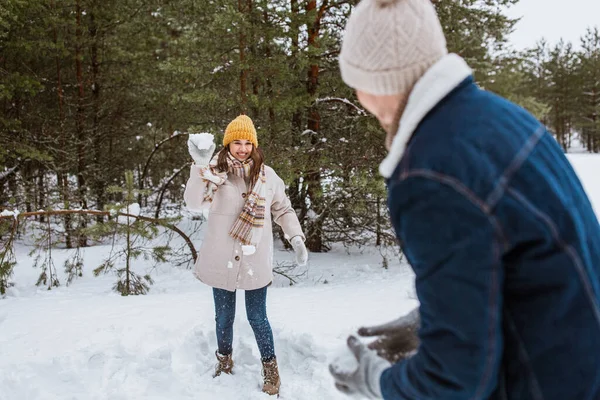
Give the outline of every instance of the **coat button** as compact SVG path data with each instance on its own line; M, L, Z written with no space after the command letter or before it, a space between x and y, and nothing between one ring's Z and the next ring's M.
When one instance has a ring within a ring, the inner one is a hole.
M235 256L235 260L238 261L240 260L240 257L239 256Z
M247 194L246 193L242 193L242 198L246 198L247 196Z

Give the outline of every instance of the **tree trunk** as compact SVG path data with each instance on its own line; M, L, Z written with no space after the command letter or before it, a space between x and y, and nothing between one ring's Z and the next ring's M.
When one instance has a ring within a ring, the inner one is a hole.
M265 55L269 63L269 69L268 73L266 77L266 85L267 97L269 102L268 109L269 125L270 139L276 138L276 132L275 121L276 123L275 113L273 105L274 101L273 96L273 90L271 78L273 76L271 75L273 67L271 63L272 53L270 44L272 39L268 34L265 38ZM263 22L268 29L270 21L267 7L264 8L263 15Z
M377 209L376 232L376 246L381 246L382 242L382 225L381 204L381 198L380 196L376 196Z
M299 7L298 0L290 0L290 5L292 13L290 24L291 38L291 58L290 69L296 72L299 80L300 78L300 71L298 70L299 60L299 42L300 38ZM294 167L295 177L290 186L289 191L289 195L292 206L299 214L299 220L303 230L305 230L305 219L308 211L306 199L301 190L301 177L302 171L298 167ZM302 113L298 108L292 115L291 127L292 133L291 138L293 147L301 145L302 119Z
M76 0L76 41L75 52L76 72L78 91L76 118L77 158L77 175L78 197L80 208L87 209L85 170L86 166L85 159L85 142L84 121L85 117L84 110L84 84L82 66L82 26L81 17L82 13L81 4L81 0ZM79 221L79 231L78 235L79 247L83 247L87 246L87 237L81 232L87 225L86 217L83 215Z
M240 103L241 113L246 113L247 107L247 86L248 72L246 64L246 41L245 22L240 22L239 41L239 49L240 71ZM245 0L238 0L238 11L243 14L246 14L246 9Z
M62 85L60 56L56 55L55 59L56 63L57 91L58 100L59 124L60 150L66 151L66 133L64 127L65 120L64 103L64 93ZM57 182L63 203L65 209L69 208L70 201L69 196L68 178L66 173L67 167L67 160L57 163ZM65 233L65 246L70 249L72 247L72 216L66 213L63 220ZM53 40L55 45L58 45L58 33L55 25L53 28ZM52 0L51 5L52 10L56 13L56 8L55 1Z
M45 181L45 170L44 166L39 168L37 183L37 190L38 194L37 198L38 200L37 209L46 209L46 204ZM40 215L40 222L45 222L45 217Z
M101 86L99 80L100 65L98 56L99 48L98 30L95 18L95 8L98 4L94 2L94 9L90 14L90 23L89 32L91 40L91 81L92 103L92 129L91 129L93 144L93 171L92 175L93 179L93 188L96 199L96 208L103 211L105 204L105 180L103 176L102 165L102 138L99 132L100 96L100 92ZM96 217L97 223L103 223L104 220L102 214Z
M34 184L30 181L32 181L32 163L33 162L29 161L24 163L24 167L22 169L22 173L24 194L25 198L24 197L25 208L26 212L32 212L33 210L32 205L35 205L34 190Z
M307 238L306 243L307 248L313 252L321 252L324 250L323 235L323 225L325 217L324 206L324 201L320 170L318 167L313 169L305 175L305 182L307 186L307 191L314 214L309 216L306 233ZM310 99L316 98L319 84L319 65L316 56L311 56L307 78L307 91ZM308 28L308 44L309 52L314 53L315 49L319 47L317 40L319 35L322 16L328 1L324 0L322 6L316 13L314 22ZM308 111L308 116L307 129L314 132L319 132L321 119L319 111L314 101ZM316 10L317 4L316 0L308 0L306 7L307 14ZM314 133L311 137L311 143L313 147L317 145L319 138Z

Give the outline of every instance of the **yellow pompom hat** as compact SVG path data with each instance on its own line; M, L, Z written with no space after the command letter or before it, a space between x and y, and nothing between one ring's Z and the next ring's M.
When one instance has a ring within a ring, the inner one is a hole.
M248 116L244 115L240 115L232 121L230 122L225 131L223 142L223 146L226 146L232 142L236 140L247 140L253 143L254 147L258 147L257 133L252 120Z

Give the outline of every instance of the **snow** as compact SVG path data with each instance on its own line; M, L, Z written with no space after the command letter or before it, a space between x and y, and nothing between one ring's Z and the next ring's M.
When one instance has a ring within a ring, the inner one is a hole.
M226 62L222 65L217 66L213 69L212 74L215 74L219 72L223 71L227 69L232 65L232 61L231 60Z
M141 211L140 205L137 203L133 203L125 207L127 208L121 211L121 212L132 215L137 216L139 216ZM121 224L131 224L135 222L136 218L132 217L124 216L119 216L117 221Z
M251 255L255 253L256 251L256 247L253 245L242 245L242 253L245 255Z
M596 213L596 215L600 215L600 179L598 179L598 171L600 171L600 155L587 153L589 154L567 154L567 157L573 166L580 180L581 180L585 190L589 197Z
M313 220L313 221L317 219L318 218L318 214L312 209L309 209L306 216L309 220Z
M16 166L1 172L0 173L0 181L6 178L7 177L17 169L17 167Z
M9 210L2 210L4 211L0 212L0 216L5 217L13 217L16 219L20 213L18 210L11 211Z
M201 150L204 149L209 149L214 143L214 137L212 134L208 133L201 133L199 134L189 134L189 139L197 148Z
M18 263L14 271L15 285L0 302L0 399L55 400L89 399L93 400L160 399L185 400L192 399L255 400L271 398L260 391L261 373L258 348L243 309L244 293L240 290L237 295L238 308L234 325L234 375L212 378L216 346L212 289L194 278L192 269L170 265L151 266L150 261L136 260L134 266L137 273L150 273L155 282L148 295L123 297L111 290L116 278L112 273L94 277L91 271L111 249L109 244L83 249L84 275L70 285L48 290L34 285L40 271L32 268L33 259L28 256L30 248L19 242L15 250ZM309 266L293 287L285 277L277 275L268 292L268 315L272 326L282 382L281 399L305 400L322 399L348 399L335 389L327 366L333 361L339 370L352 371L356 364L346 349L346 338L360 327L388 322L411 311L417 304L414 293L414 277L409 266L390 256L388 269L382 268L380 251L373 247L358 248L335 245L329 253L311 253ZM569 159L573 164L597 211L600 206L600 181L596 178L600 165L600 155L568 154ZM275 241L273 265L287 265L294 256ZM63 249L54 249L54 265L61 266L70 253ZM185 218L177 225L185 232L193 231L190 220ZM193 239L198 249L204 233L202 227ZM64 283L64 272L59 269L59 279Z
M51 291L33 286L39 271L33 269L25 245L15 248L19 263L15 269L15 285L0 305L0 398L37 400L74 399L138 399L268 399L260 390L261 377L258 347L243 311L244 291L238 291L238 310L234 326L234 347L235 375L212 378L215 359L214 307L211 289L194 278L191 270L162 265L151 273L155 282L147 296L122 297L110 290L116 278L110 274L92 277L91 268L110 248L101 246L85 249L84 254L89 269L69 287L62 286ZM374 249L351 249L335 246L330 253L311 255L311 268L298 285L290 286L285 278L277 275L268 293L268 308L282 380L281 399L345 399L334 387L328 369L328 363L342 355L346 338L364 324L380 324L407 312L416 305L412 287L413 275L405 264L391 263L388 271L381 267L379 253ZM276 247L274 262L287 263L292 253ZM67 251L57 249L55 263L59 266Z
M367 115L367 113L361 108L349 100L344 98L328 97L324 97L326 98L320 98L315 101L316 103L329 102L337 102L345 104L354 108L359 114L363 115Z

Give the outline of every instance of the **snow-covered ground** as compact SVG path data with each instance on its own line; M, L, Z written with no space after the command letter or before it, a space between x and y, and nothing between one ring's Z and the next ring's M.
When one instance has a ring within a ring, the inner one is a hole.
M151 272L155 282L147 296L122 297L111 290L116 278L111 274L93 278L91 271L109 248L101 246L85 249L84 276L68 287L63 286L50 291L33 286L40 271L33 270L28 248L21 244L17 248L16 285L0 303L0 400L41 400L220 399L265 399L270 397L260 392L261 375L258 349L244 311L243 292L238 293L237 317L234 328L234 347L235 375L212 378L215 348L214 315L211 290L193 277L191 270L162 265ZM346 337L360 326L384 322L407 312L417 304L413 290L413 275L408 266L391 256L388 270L382 267L380 254L376 248L349 249L337 245L330 253L311 255L307 272L297 285L289 286L284 278L278 277L268 293L268 313L273 328L282 381L281 399L343 399L334 388L327 368L329 363L343 348ZM600 211L600 156L572 153L569 157L582 179L596 209ZM292 253L277 249L275 261L291 261ZM65 251L55 250L57 268L66 256ZM137 267L138 272L146 272L148 266L143 264Z
M50 290L34 286L40 271L33 268L24 245L17 248L16 285L0 303L0 400L63 399L67 400L182 399L261 399L270 398L260 391L261 375L258 349L245 315L243 292L238 293L237 316L234 328L234 349L235 375L212 378L216 346L212 291L193 277L191 270L163 265L151 272L155 282L147 296L122 297L111 290L116 278L112 274L93 277L91 272L108 248L102 246L85 249L84 276L68 287L63 286ZM329 363L343 347L346 337L361 325L384 322L403 314L416 305L412 288L413 277L409 267L393 259L386 271L382 266L380 253L374 248L348 250L339 246L327 254L311 254L307 273L293 286L284 278L278 276L268 295L268 313L273 329L282 382L281 397L289 399L343 399L334 388L327 368ZM275 261L286 262L292 261L292 253L277 249ZM55 265L61 266L66 251L54 250ZM148 267L141 265L136 272L144 272Z

